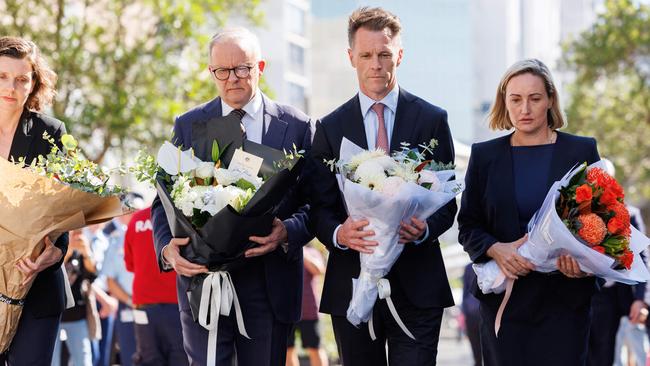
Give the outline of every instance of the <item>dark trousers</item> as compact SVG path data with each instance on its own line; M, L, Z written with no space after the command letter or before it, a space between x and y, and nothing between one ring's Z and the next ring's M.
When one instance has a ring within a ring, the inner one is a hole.
M370 366L393 365L418 365L427 366L436 364L437 348L443 312L443 308L428 308L424 309L416 308L401 296L397 295L393 297L398 314L408 329L414 335L415 340L408 337L402 330L392 316L385 300L378 300L373 311L374 328L377 338L374 342L370 337L367 324L362 324L359 328L354 327L344 316L332 316L332 322L341 361L344 366L357 366L366 365ZM386 356L386 343L388 347L388 353Z
M235 355L239 366L276 366L285 364L286 357L287 339L292 324L279 322L275 317L268 299L265 280L262 267L247 266L231 273L233 281L241 306L245 327L250 339L240 335L238 330L233 306L229 316L220 316L218 327L216 359L216 366L231 366ZM180 315L183 332L183 344L191 365L205 365L207 359L208 331L199 324L193 321L191 312L184 310Z
M60 315L49 317L35 318L29 310L24 310L19 321L17 331L7 352L0 356L0 365L16 366L50 366L60 323Z
M141 311L145 311L147 318L146 324L135 323L135 334L137 351L134 357L134 364L141 366L184 366L188 365L188 359L181 342L182 336L182 332L178 307L176 304L155 304L151 305L146 305Z
M474 361L475 366L482 366L482 360L480 342L480 317L478 313L473 314L465 314L466 331L472 350Z
M136 349L134 325L132 314L125 315L123 312L131 313L132 309L127 305L120 302L117 317L115 323L115 333L120 351L120 362L121 366L132 366L132 359Z
M588 360L587 366L611 366L614 361L616 337L622 316L628 315L629 307L623 309L617 295L617 285L603 289L592 297L591 315L592 317L589 340Z
M586 365L590 318L589 307L572 308L557 302L553 303L548 302L547 306L530 315L530 319L509 319L507 306L497 339L494 328L497 309L487 306L482 302L480 307L481 321L481 344L484 366L549 366L582 366Z

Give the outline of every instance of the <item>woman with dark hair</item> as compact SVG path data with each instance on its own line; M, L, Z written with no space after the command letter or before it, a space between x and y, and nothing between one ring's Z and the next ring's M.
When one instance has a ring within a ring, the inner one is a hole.
M560 271L548 274L536 272L534 266L516 251L525 242L528 222L542 203L553 182L560 179L569 169L583 162L593 163L599 159L595 140L558 131L564 124L557 91L547 67L536 58L517 62L507 70L500 83L490 115L490 125L493 129L514 130L511 134L473 145L466 176L466 188L463 194L458 218L459 226L459 241L475 264L494 259L507 278L516 280L502 317L498 338L495 333L496 316L504 294L483 294L474 283L473 292L480 302L480 339L483 359L486 366L550 365L585 366L590 322L590 300L596 288L596 280L581 271L575 259L563 255L556 262Z
M46 155L52 147L42 137L45 131L60 145L60 138L65 132L65 125L60 121L40 113L43 108L51 103L55 94L54 87L56 75L49 67L36 46L32 42L16 37L0 37L0 158L16 161L23 157L28 164L39 155ZM0 358L0 364L17 365L50 365L61 314L65 307L66 301L63 275L61 265L68 243L68 234L62 234L54 244L45 236L45 250L33 261L29 258L19 259L15 267L26 275L25 283L34 280L30 290L24 300L24 306L16 334L8 350ZM0 294L1 299L6 301L6 295Z

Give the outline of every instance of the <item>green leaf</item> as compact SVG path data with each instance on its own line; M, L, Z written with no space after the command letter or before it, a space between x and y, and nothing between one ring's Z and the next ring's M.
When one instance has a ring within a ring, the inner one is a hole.
M235 184L235 186L244 190L246 190L251 189L249 190L255 191L256 189L254 185L250 182L242 178L240 178Z
M76 140L72 135L69 134L65 134L61 136L61 142L67 151L73 151L77 149L78 144Z
M212 161L216 163L217 162L219 161L220 157L220 152L218 143L216 139L213 141L212 148Z

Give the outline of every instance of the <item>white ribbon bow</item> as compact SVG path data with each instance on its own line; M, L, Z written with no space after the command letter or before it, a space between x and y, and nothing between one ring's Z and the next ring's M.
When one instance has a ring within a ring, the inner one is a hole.
M216 363L216 354L218 326L218 322L220 315L229 316L233 303L235 308L235 315L239 333L250 340L245 328L241 309L231 276L228 272L218 271L220 272L210 272L203 281L198 320L200 325L209 331L207 354L207 366L214 366ZM208 322L208 315L211 316Z
M392 300L390 297L391 293L391 289L389 281L383 278L378 281L377 285L378 291L378 295L380 299L386 299L390 312L396 322L400 327L404 333L412 339L415 340L415 338L405 325L399 316ZM377 339L374 330L373 321L373 317L371 313L371 315L368 324L370 336L373 341Z

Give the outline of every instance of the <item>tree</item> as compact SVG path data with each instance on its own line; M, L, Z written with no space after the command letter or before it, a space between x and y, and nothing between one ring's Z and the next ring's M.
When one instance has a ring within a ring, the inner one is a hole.
M259 0L212 0L190 1L164 0L5 0L0 2L0 34L21 36L35 41L58 75L57 95L52 112L54 116L65 121L69 131L80 140L84 155L97 162L101 161L109 149L115 147L126 149L152 145L169 138L174 116L195 104L212 98L217 90L205 87L211 83L206 71L207 45L212 34L233 13L242 14L254 23L258 23L262 17L258 10Z
M605 12L599 14L593 26L584 32L575 40L566 45L563 60L564 66L575 73L575 81L569 86L570 100L567 111L570 130L579 134L594 136L598 141L599 153L615 163L617 177L627 190L627 202L634 202L643 207L647 218L650 208L650 115L650 5L629 0L610 0L605 2Z

